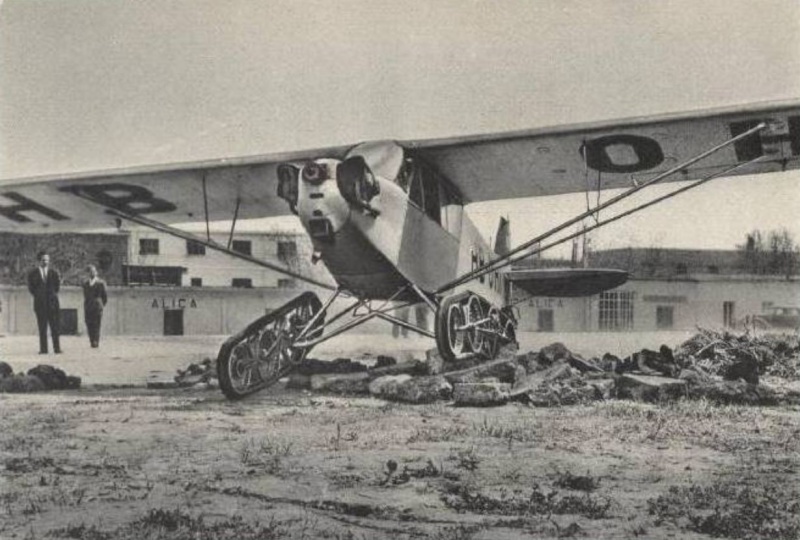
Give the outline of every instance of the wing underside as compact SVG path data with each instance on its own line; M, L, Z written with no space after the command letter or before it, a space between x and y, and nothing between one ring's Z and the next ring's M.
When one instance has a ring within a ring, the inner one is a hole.
M676 166L764 121L769 128L721 150L674 175L675 180L693 180L764 155L764 160L736 174L792 170L800 167L800 102L756 105L678 115L467 137L399 142L412 153L417 153L451 181L465 203L503 199L533 197L630 186ZM348 146L194 163L0 181L0 230L27 232L77 231L115 226L117 214L141 215L166 224L280 216L290 214L289 206L277 197L277 166L280 162L346 157Z
M792 170L800 167L800 102L753 105L666 116L540 129L496 135L405 142L401 144L420 155L454 183L466 202L554 195L589 190L630 187L680 165L709 149L723 143L763 122L767 122L767 128L713 154L682 170L667 180L689 180L698 179L765 155L765 159L734 174L751 174Z

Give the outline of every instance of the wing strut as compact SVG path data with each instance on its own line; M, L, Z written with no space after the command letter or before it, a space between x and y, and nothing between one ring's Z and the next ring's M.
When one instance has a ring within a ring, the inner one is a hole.
M232 244L236 223L238 218L238 214L241 200L239 196L237 196L233 219L232 221L230 233L227 245L227 248L230 250Z
M249 262L313 285L329 290L337 290L334 286L257 258L233 250L210 239L206 240L201 237L140 215L129 214L107 206L100 205L107 209L108 213L116 217L130 221L179 238L198 243L212 249ZM98 204L96 200L76 192L78 196L94 204Z
M204 204L205 219L207 238L209 242L211 241L210 230L209 218L208 205L208 201L206 181L206 175L204 171L202 178L202 184Z
M691 159L656 176L648 181L633 187L592 209L586 211L539 236L532 239L511 250L503 256L488 263L484 266L471 271L440 287L434 292L439 293L444 292L464 283L534 254L577 237L597 228L602 224L607 224L633 212L627 212L606 221L601 221L590 227L568 236L561 240L533 250L515 258L513 256L539 243L543 240L591 215L620 201L651 185L655 184L718 151L764 129L768 126L764 122L702 153ZM762 160L762 156L755 159L729 168L723 171L712 174L690 185L679 189L655 201L659 201L677 194L717 177L727 174L742 167ZM649 203L642 206L637 207L632 211L637 211L655 203Z

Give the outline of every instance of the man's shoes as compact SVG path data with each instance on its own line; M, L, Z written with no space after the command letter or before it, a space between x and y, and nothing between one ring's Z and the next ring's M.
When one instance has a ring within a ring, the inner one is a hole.
M54 350L54 354L62 354L62 350L58 349L56 350Z
M99 345L98 342L91 342L91 347L94 348L98 348Z
M48 354L48 351L46 350L41 350L40 349L39 354Z

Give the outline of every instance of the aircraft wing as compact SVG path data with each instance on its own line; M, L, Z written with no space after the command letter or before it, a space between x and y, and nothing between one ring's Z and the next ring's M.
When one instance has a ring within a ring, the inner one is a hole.
M629 274L623 270L599 269L547 268L549 269L529 269L511 270L505 273L506 279L513 283L514 287L521 289L531 296L568 297L591 296L624 284L629 279Z
M287 161L301 161L324 156L343 157L350 147L346 146L232 159L185 163L53 176L0 180L0 231L33 232L46 233L115 227L117 219L112 210L145 217L167 224L206 221L257 218L287 215L291 213L288 204L277 197L277 164Z
M553 195L599 189L626 188L673 168L765 121L769 129L746 138L707 157L666 180L694 180L764 155L764 159L735 173L744 174L781 171L800 168L800 101L749 105L681 114L539 129L499 134L400 142L403 146L415 152L441 172L459 189L464 203L504 199Z

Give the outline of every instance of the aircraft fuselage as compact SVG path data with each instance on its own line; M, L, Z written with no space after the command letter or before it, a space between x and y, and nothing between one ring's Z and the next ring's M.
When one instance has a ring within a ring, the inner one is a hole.
M320 159L295 166L296 196L295 209L313 244L318 256L326 265L339 285L365 298L382 299L390 297L409 282L429 293L479 265L489 262L493 254L489 245L466 215L457 194L447 180L405 154L405 150L392 142L361 145L353 149L344 160ZM497 305L503 305L503 276L498 271L460 286L454 291L468 289ZM350 159L357 164L363 159L365 179L356 174L357 182L369 184L350 186L354 175L347 173ZM418 298L411 291L396 298Z

